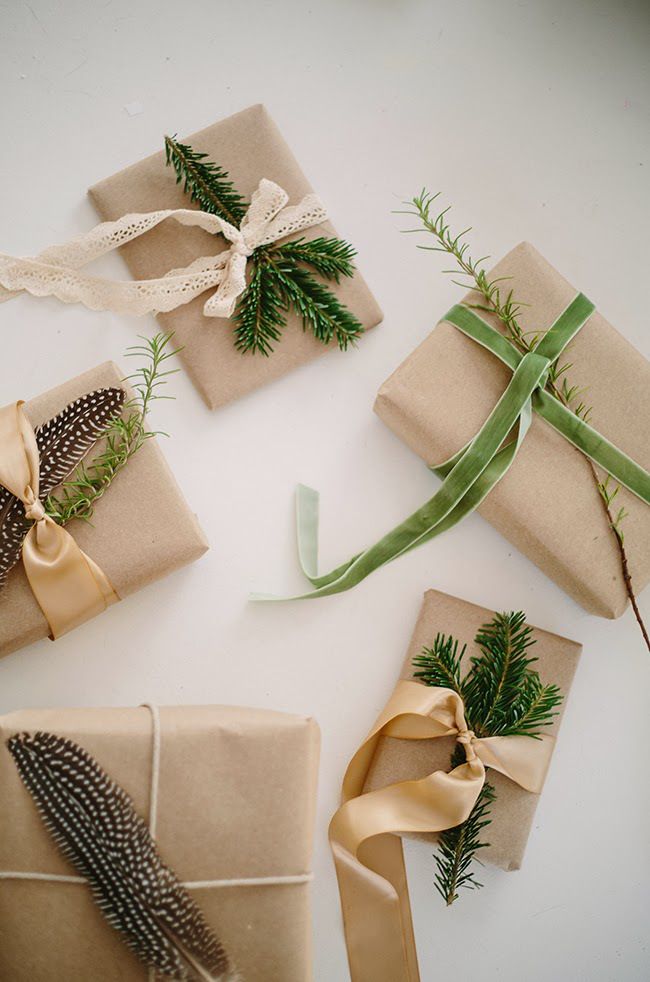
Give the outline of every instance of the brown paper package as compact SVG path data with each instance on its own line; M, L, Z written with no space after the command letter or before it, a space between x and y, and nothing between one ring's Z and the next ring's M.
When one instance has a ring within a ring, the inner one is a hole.
M147 441L115 478L103 497L97 502L91 524L75 520L66 526L81 548L103 569L121 599L179 568L194 561L206 552L208 544L195 516L190 510L154 438ZM31 591L21 562L11 572L5 586L0 592L0 656L4 656L28 644L48 636L48 625ZM114 363L107 362L27 402L24 408L33 425L37 426L56 415L71 401L97 388L123 385L122 376Z
M270 357L240 353L234 348L232 325L227 319L206 318L202 312L207 293L188 304L158 317L165 331L174 331L176 342L184 347L180 356L192 380L210 409L226 404L306 363L336 345L326 346L315 340L309 331L303 331L300 318L290 314L280 342ZM292 205L313 190L264 106L255 105L186 138L195 150L201 150L227 170L237 190L249 199L262 177L273 180L284 188ZM161 151L90 188L89 194L98 214L105 220L114 220L129 212L147 212L161 209L195 207L175 180L173 169L165 165L165 154ZM225 245L200 229L183 229L169 221L121 249L130 273L137 279L159 277L172 268L184 267L199 257L219 252ZM352 279L343 278L341 285L327 284L368 330L379 323L383 314L358 271ZM299 234L307 238L337 234L329 222Z
M628 605L619 554L587 459L535 413L532 426L513 465L478 510L486 519L588 612L611 618L620 616ZM444 320L380 388L374 409L386 424L431 466L449 458L477 433L510 380L511 373L497 358ZM596 311L559 361L573 363L566 376L585 391L583 399L592 409L590 424L644 467L650 470L650 364ZM520 317L524 331L546 330L578 292L530 245L522 242L499 263L490 275L510 277L505 286L527 304ZM624 519L625 546L637 595L650 580L650 508L623 488L616 499L616 508L623 506L629 515ZM476 294L469 294L467 298L478 303Z
M539 796L524 790L498 772L489 770L488 777L496 792L496 800L491 809L492 822L489 828L489 846L482 850L482 859L506 870L520 869ZM413 660L425 646L431 646L437 633L454 636L461 645L468 644L462 665L463 673L469 668L469 659L481 653L474 641L478 629L494 617L494 612L434 590L426 592L404 664L401 678L413 679ZM401 740L389 737L382 737L372 762L364 790L371 791L399 781L420 779L438 769L449 770L451 757L455 744L453 738L441 738L434 740ZM530 653L539 660L533 665L545 684L558 684L564 697L559 714L545 732L557 738L561 720L582 648L580 644L534 627L535 644ZM417 839L435 842L437 837L433 835L412 835Z
M184 882L299 875L310 871L320 732L312 719L263 710L227 707L165 707L161 709L161 753L156 837L162 856ZM132 709L46 709L15 712L0 718L0 870L74 875L75 871L57 851L20 779L5 741L16 732L44 730L71 739L84 747L132 798L139 815L148 819L151 769L151 715L146 708ZM85 885L0 879L0 978L14 982L147 982L147 971L103 918ZM232 886L194 891L194 896L231 955L246 982L304 982L311 978L311 933L308 883L286 885Z

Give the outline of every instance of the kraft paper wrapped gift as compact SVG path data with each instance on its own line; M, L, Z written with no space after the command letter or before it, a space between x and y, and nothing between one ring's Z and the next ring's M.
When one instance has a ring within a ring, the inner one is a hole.
M211 410L238 398L313 359L335 345L326 346L315 340L309 331L303 331L300 319L289 313L282 337L269 357L239 353L234 347L232 325L227 319L204 317L203 308L207 293L187 304L158 318L165 331L172 331L183 350L180 356L192 380ZM186 138L193 149L203 151L227 171L237 190L249 199L262 177L277 182L288 194L291 205L313 190L264 106L255 105ZM147 212L170 208L196 208L176 182L173 169L165 165L165 154L161 151L90 188L89 194L98 214L105 220L114 220L129 212ZM122 254L134 279L157 278L173 268L185 267L200 256L214 254L226 246L201 229L180 228L177 224L167 222L121 248ZM382 320L382 313L358 271L351 280L344 277L340 285L327 284L368 330ZM337 234L329 221L299 234L307 238Z
M539 798L537 794L528 792L498 772L490 769L487 777L496 790L496 800L492 806L488 840L490 845L481 850L481 859L508 871L520 868ZM437 633L454 636L460 645L468 644L460 671L467 672L470 658L481 653L474 641L478 629L494 617L494 612L434 590L425 592L423 603L402 669L401 679L414 679L413 659L421 653L423 647L431 647ZM418 780L438 769L448 771L455 742L453 736L433 740L402 740L391 737L381 737L369 771L364 791L372 791L403 780ZM533 633L536 643L529 652L539 660L532 665L539 673L543 683L558 685L564 697L553 725L544 728L544 732L557 737L560 724L581 652L581 645L560 636L535 628ZM433 835L412 835L411 837L435 842L437 837Z
M211 706L160 708L161 736L156 838L162 856L183 882L281 877L303 877L294 883L224 885L190 890L247 982L307 982L311 977L311 936L308 875L310 869L319 748L319 729L312 719L264 710ZM19 711L0 718L0 871L71 875L75 872L58 852L20 778L5 741L15 733L45 730L80 744L129 793L139 814L148 821L152 759L152 721L149 709L143 707L123 709L50 709ZM85 884L0 878L0 978L17 982L147 982L147 971L104 919Z
M512 466L478 509L491 524L589 612L611 618L620 616L628 604L619 555L588 460L534 412L533 423ZM476 434L508 384L513 374L491 353L443 320L381 387L374 409L386 424L431 466L449 458ZM647 470L650 464L650 364L596 311L572 342L559 363L571 362L567 378L586 392L581 397L592 409L589 423ZM519 319L525 331L545 331L578 292L530 245L522 242L494 268L490 278L509 277L503 286L526 304ZM622 524L633 584L638 595L650 578L650 508L622 487L614 504L629 513ZM481 316L498 329L499 320L481 311ZM469 294L465 301L480 302L476 294ZM590 284L580 284L589 295Z
M80 547L103 569L121 599L179 568L194 561L206 552L208 544L195 516L184 499L155 439L148 439L115 478L95 507L92 524L73 520L66 527ZM0 592L0 656L6 655L21 647L48 636L48 624L30 588L21 561L11 570L7 583ZM107 362L27 402L24 408L31 422L35 427L56 415L71 401L98 388L121 385L129 392L116 365ZM89 461L97 450L90 450Z

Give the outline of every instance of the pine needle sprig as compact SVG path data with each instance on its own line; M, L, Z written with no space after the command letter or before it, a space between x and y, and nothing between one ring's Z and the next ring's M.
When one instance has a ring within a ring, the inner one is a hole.
M447 274L466 276L466 282L453 281L459 286L477 291L482 297L482 303L467 304L471 308L495 315L505 327L506 334L521 353L533 351L546 331L525 331L518 320L527 303L516 299L512 289L506 290L503 284L509 277L490 278L482 265L490 256L473 259L469 252L469 245L464 239L472 227L453 233L447 218L449 207L438 212L431 206L440 196L440 192L433 194L424 189L407 203L408 209L395 212L418 219L419 227L403 230L407 233L429 233L438 241L434 246L418 245L419 249L449 254L456 262L457 268L442 271ZM592 477L617 547L625 589L647 649L650 651L650 635L640 611L632 580L621 525L627 514L622 508L615 515L611 506L618 489L609 487L609 476L604 483L591 459L587 458L590 466ZM585 423L590 421L592 409L583 399L586 390L568 381L566 374L573 364L553 362L550 366L546 390Z
M462 696L461 663L466 651L466 645L459 651L459 643L455 638L438 633L431 648L424 647L421 654L412 659L414 666L420 670L413 673L415 678L419 678L429 686L448 688Z
M357 252L349 242L336 238L319 237L312 240L299 239L274 247L270 252L271 256L280 260L290 260L294 262L300 262L312 268L322 276L339 284L341 276L350 277L354 275L354 267L353 260Z
M117 475L146 441L154 436L167 434L147 429L146 419L151 403L156 400L174 398L160 393L160 388L166 384L168 376L175 373L177 369L166 369L166 362L181 350L170 348L172 335L159 333L150 339L142 338L143 344L128 348L125 356L144 358L144 364L124 380L131 382L136 395L124 405L122 415L116 417L106 431L103 448L88 464L82 463L70 478L63 483L58 492L49 495L44 503L46 512L57 524L64 525L74 519L91 520L96 503L102 497Z
M449 907L459 898L459 889L480 889L483 885L476 877L475 865L480 850L488 847L489 843L482 840L481 833L490 823L490 808L496 797L493 786L486 781L467 820L459 826L445 831L440 835L436 857L435 888ZM456 767L464 762L464 752L458 746L452 755L451 766Z
M233 320L235 325L235 347L242 352L257 351L266 356L272 353L274 345L280 338L285 321L286 303L270 265L263 258L253 255L252 260L252 274L247 288L238 301Z
M314 276L339 284L342 277L353 277L355 269L353 261L357 251L348 242L334 237L321 236L310 240L303 238L278 244L259 246L250 257L250 271L246 288L238 300L233 318L235 347L242 353L258 353L268 357L281 337L288 312L293 311L301 318L303 330L310 330L321 343L328 344L334 339L342 351L355 344L364 330L361 323L323 282ZM203 154L167 135L165 141L166 162L175 170L177 183L182 183L184 191L205 211L218 215L239 228L248 206L243 196L239 194L226 171Z
M527 653L535 642L523 612L497 613L491 622L482 626L474 640L482 653L471 658L469 670L462 677L462 662L466 648L459 649L459 643L454 637L437 634L432 647L426 647L413 660L414 676L428 685L450 688L459 693L464 702L467 725L478 737L519 735L538 739L540 730L552 723L563 697L557 685L542 683L537 671L530 666L537 660ZM495 789L487 781L465 823L440 833L436 861L435 887L449 906L457 899L461 888L477 888L482 885L476 880L472 865L479 851L487 846L480 834L490 823L490 807L496 799ZM466 753L458 744L452 754L451 767L464 763Z
M306 262L323 275L338 282L340 275L352 275L353 268L348 257L354 253L348 244L339 240L316 240L316 249L306 248L313 243L299 243L296 249L290 249L297 243L288 243L276 248L258 248L252 256L253 271L250 282L238 302L234 317L236 345L241 351L257 351L266 356L273 351L273 342L279 341L288 310L293 310L301 319L304 330L310 329L319 342L327 344L334 338L340 349L345 350L359 339L364 329L358 320L323 283L316 279L308 269L298 263Z
M355 344L363 332L363 327L359 321L326 286L317 280L305 268L291 264L281 268L278 264L273 266L277 283L282 292L287 308L291 307L301 318L304 331L310 329L316 338L324 344L328 344L334 338L342 351Z
M247 210L247 203L244 197L236 190L227 173L223 168L208 159L208 155L194 150L191 146L178 142L175 137L165 136L166 164L173 166L177 178L176 184L183 182L183 190L190 196L190 200L199 204L202 210L217 215L238 228Z

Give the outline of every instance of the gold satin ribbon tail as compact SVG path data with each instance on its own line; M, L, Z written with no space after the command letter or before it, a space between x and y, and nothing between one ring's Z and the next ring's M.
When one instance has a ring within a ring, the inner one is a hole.
M486 765L496 769L528 791L540 793L555 742L549 735L538 738L519 736L477 738L467 726L462 699L455 691L440 687L430 687L414 681L401 680L370 733L350 762L343 783L342 804L330 823L329 836L338 879L352 982L420 982L401 839L397 833L433 833L458 826L468 818L484 784ZM401 782L364 794L363 790L377 745L382 736L416 740L453 736L464 746L466 761L449 772L436 771L419 780Z
M0 483L23 503L26 518L33 521L22 545L22 560L31 589L49 625L51 638L55 639L102 612L119 598L106 575L95 562L82 551L70 534L47 515L39 497L39 453L34 431L23 410L23 401L0 409Z

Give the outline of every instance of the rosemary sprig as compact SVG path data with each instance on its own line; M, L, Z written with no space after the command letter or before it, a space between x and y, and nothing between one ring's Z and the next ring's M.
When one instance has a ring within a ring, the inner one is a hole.
M112 420L104 438L104 447L89 464L82 463L70 478L63 483L58 492L48 496L45 502L46 513L61 526L75 519L90 521L97 501L102 497L117 475L147 440L156 435L167 435L147 428L146 417L153 400L174 398L160 394L160 388L166 384L168 376L175 373L178 369L165 369L166 362L176 354L179 349L170 349L171 335L160 333L151 338L141 338L143 344L128 348L125 356L144 358L144 364L124 380L131 382L136 394L125 404L123 414Z
M524 307L529 306L514 297L513 291L502 286L507 277L490 278L482 265L490 256L473 259L469 251L469 244L463 239L472 229L467 228L458 233L452 232L446 217L450 207L437 212L431 207L441 193L432 194L423 189L421 193L405 204L412 206L408 210L398 212L418 219L421 227L403 230L407 232L425 232L434 236L438 244L433 246L419 245L420 249L445 253L453 257L458 269L442 271L448 274L460 273L467 278L466 282L453 281L459 286L477 291L481 296L482 302L467 306L496 315L505 327L507 336L520 351L525 353L533 350L545 332L525 332L518 321ZM625 589L646 646L650 652L650 637L639 608L631 576L621 525L626 514L623 508L614 515L612 503L621 486L611 487L609 474L603 483L594 463L587 457L596 489L617 547ZM582 400L585 390L569 383L566 374L572 363L554 364L550 368L546 389L562 404L585 422L589 421L592 409Z
M530 666L537 660L528 651L535 642L523 612L496 614L493 620L480 629L474 640L482 654L471 658L469 670L462 676L462 663L466 648L459 649L458 640L438 633L431 648L426 647L414 659L414 676L430 686L440 686L456 690L463 700L467 725L478 737L519 735L537 738L541 729L552 724L563 697L556 685L542 683L537 671ZM488 845L480 834L490 823L490 809L497 795L487 780L467 820L457 827L443 831L439 837L439 849L435 856L436 864L435 887L449 906L458 899L460 888L481 888L473 867L479 851ZM452 755L451 767L464 763L465 751L457 745Z

